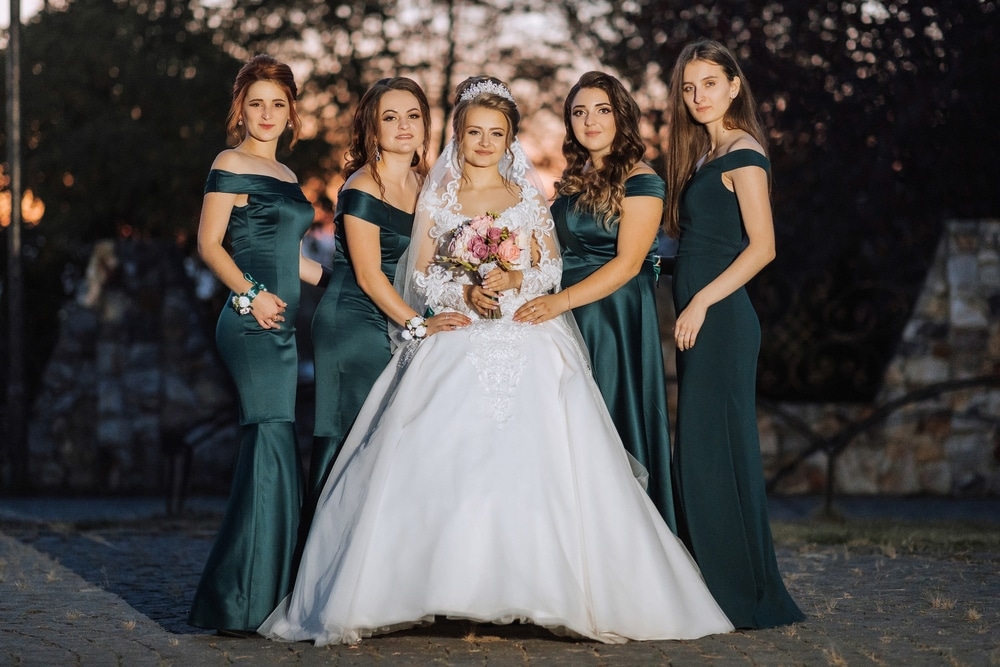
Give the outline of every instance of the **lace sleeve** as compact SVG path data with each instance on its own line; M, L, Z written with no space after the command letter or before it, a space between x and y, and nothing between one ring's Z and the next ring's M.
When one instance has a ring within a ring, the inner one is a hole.
M522 272L521 294L528 299L547 293L559 287L562 271L562 260L554 235L554 223L549 208L539 193L533 197L533 208L531 218L534 222L531 229L532 236L537 245L540 258Z
M451 270L437 263L436 258L441 252L442 239L463 220L445 204L455 197L454 186L449 186L441 196L425 192L418 207L418 214L427 217L415 242L417 254L411 275L413 291L419 296L426 308L435 313L452 310L468 314L472 312L465 300L465 288L470 282L470 278L464 272Z
M448 309L469 314L469 309L464 297L464 286L470 283L466 276L457 276L451 271L439 265L430 264L424 272L415 272L413 277L416 291L423 296L428 307L435 313Z

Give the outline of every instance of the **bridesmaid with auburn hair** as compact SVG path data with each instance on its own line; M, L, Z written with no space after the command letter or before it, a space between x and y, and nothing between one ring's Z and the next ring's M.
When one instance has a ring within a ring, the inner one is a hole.
M301 240L313 220L313 208L302 192L294 173L275 158L279 141L290 129L292 146L298 137L299 119L294 106L297 90L290 67L266 55L258 55L244 65L236 77L227 127L231 146L217 156L208 175L198 233L198 249L205 263L232 293L217 322L216 339L220 354L237 387L240 403L241 441L225 515L196 592L188 623L236 635L251 633L290 589L302 494L302 475L294 423L298 365L294 323L300 295L300 279L315 285L321 281L323 267L301 255ZM228 233L232 254L222 243Z

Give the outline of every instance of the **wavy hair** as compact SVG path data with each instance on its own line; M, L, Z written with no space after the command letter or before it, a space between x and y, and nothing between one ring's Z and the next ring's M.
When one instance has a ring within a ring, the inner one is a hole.
M668 103L669 111L669 139L666 157L666 174L667 198L664 214L664 229L671 237L679 234L679 207L681 194L685 185L692 175L698 162L711 148L709 136L705 127L695 121L688 110L683 97L683 80L685 67L693 61L703 61L720 66L729 82L739 78L740 84L737 95L732 101L723 118L724 128L729 129L739 129L751 135L766 152L766 138L757 110L757 106L748 83L733 54L722 44L713 40L701 40L687 45L678 57L671 75Z
M472 87L478 84L489 82L500 86L510 94L509 86L496 77L484 76L474 76L463 81L456 87L454 112L452 121L453 137L457 149L466 129L469 110L476 107L491 109L498 111L504 115L508 124L508 130L505 149L509 152L519 130L520 116L516 103L511 99L499 94L490 92L481 92L468 99L463 99L463 94ZM501 173L506 185L510 186L509 180L505 174ZM460 155L460 151L456 151L456 155Z
M636 102L617 78L604 72L592 71L583 75L571 89L565 100L563 117L566 131L562 149L567 165L556 185L556 193L560 195L580 194L576 206L594 213L608 226L620 217L625 196L625 182L629 174L645 153L646 148L639 132L640 110ZM589 151L579 142L572 129L572 109L575 98L582 89L599 89L607 94L611 107L616 129L610 152L604 158L600 168L587 168L590 161Z
M379 106L382 97L389 91L404 91L413 94L417 100L420 111L424 134L422 151L414 154L410 165L423 177L428 171L427 153L430 141L431 123L429 103L423 90L414 80L404 77L381 78L370 86L360 100L354 116L351 142L343 175L345 180L358 170L367 166L369 172L378 185L381 194L384 198L384 186L375 167L379 150L378 138L379 124Z
M289 118L292 128L292 136L289 147L294 147L298 140L301 127L301 121L296 109L297 89L292 71L289 66L266 54L258 54L245 64L237 74L233 89L232 100L226 123L227 145L232 146L238 145L246 139L247 133L246 127L241 124L242 108L251 85L259 81L272 82L282 89L289 103Z

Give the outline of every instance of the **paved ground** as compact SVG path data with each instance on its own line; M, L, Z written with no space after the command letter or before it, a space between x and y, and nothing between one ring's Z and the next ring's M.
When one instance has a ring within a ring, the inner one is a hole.
M308 644L281 644L259 639L226 639L185 626L188 604L212 542L223 500L193 499L183 520L163 518L161 500L0 499L0 665L155 665L159 666L246 665L778 665L1000 665L1000 548L965 547L944 553L873 545L867 541L820 545L788 539L779 540L779 560L790 590L809 617L805 622L788 628L736 633L687 642L638 642L617 646L562 640L530 627L480 625L452 622L365 641L361 646L316 648ZM987 535L1000 531L1000 502L915 502L868 500L838 502L838 508L851 520L867 517L897 518L900 526L932 519L964 523ZM816 504L811 501L772 500L772 515L779 537L798 522L809 521Z

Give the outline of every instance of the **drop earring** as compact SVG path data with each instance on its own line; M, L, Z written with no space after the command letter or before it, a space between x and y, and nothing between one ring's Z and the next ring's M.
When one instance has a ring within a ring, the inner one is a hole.
M376 148L375 155L375 161L380 163L381 159L381 155L380 150L377 146Z

